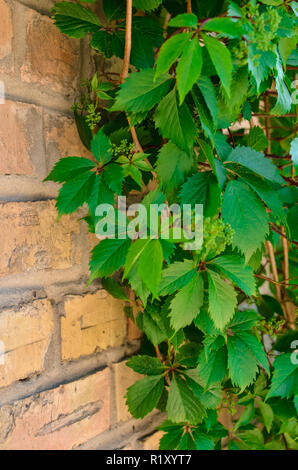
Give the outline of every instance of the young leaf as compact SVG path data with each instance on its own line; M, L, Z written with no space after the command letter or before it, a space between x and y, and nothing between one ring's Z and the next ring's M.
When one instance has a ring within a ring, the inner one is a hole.
M185 46L177 67L177 86L179 94L180 100L180 105L184 102L185 97L192 88L194 84L199 77L201 72L203 63L202 50L199 41L196 36L195 38L187 42Z
M272 408L266 403L259 399L258 404L266 429L268 433L270 433L272 426L274 418L274 414Z
M187 421L190 424L196 424L202 421L205 414L205 410L196 398L193 393L187 385L185 381L179 376L175 375L172 380L170 386L167 407L168 418L175 423L183 422Z
M200 309L203 304L204 298L204 286L203 279L202 275L197 275L191 279L189 283L180 290L172 301L171 304L170 319L171 317L171 324L175 331L177 331L187 325L189 325L198 314Z
M103 239L92 251L91 260L89 264L90 269L91 273L90 280L91 281L98 277L103 277L108 276L112 274L123 266L125 261L125 258L131 243L131 239Z
M234 231L233 241L232 243L233 247L238 248L245 256L247 262L253 253L259 248L264 241L269 229L268 222L268 216L262 203L246 184L238 180L233 180L228 183L226 190L224 194L222 209L222 214L224 221L230 224Z
M164 388L164 380L163 375L155 375L146 377L138 381L134 384L128 388L126 396L127 400L126 401L129 411L135 418L142 418L153 410L157 405L159 401Z
M215 68L225 90L228 96L230 96L230 90L232 78L232 73L233 67L232 62L231 55L229 51L221 42L214 38L210 36L203 34L202 36L207 49Z
M159 76L164 74L168 72L170 68L182 53L186 45L191 39L191 33L185 32L173 36L168 39L164 43L159 51L156 63L155 79Z
M102 129L96 133L94 136L91 142L91 149L93 154L97 161L98 161L103 165L109 162L112 158L112 147L109 139L104 133Z
M129 359L126 364L129 367L139 374L145 374L149 376L156 375L161 375L165 371L165 367L158 358L153 357L146 355L140 355L138 356L134 356Z
M217 329L223 330L224 328L232 318L234 314L237 302L235 289L231 285L226 283L218 274L212 271L208 271L209 291L209 312L212 319Z
M163 188L166 193L170 192L184 182L185 175L189 173L194 164L194 160L192 156L182 150L173 143L169 142L163 146L158 154L158 158L156 166L156 170L161 183L161 187Z
M238 256L227 255L215 258L208 266L211 268L214 266L218 268L221 273L225 275L243 290L248 296L255 295L255 281L252 270L249 266L245 264L244 260Z
M192 148L197 131L191 114L187 105L184 103L179 107L177 102L176 91L172 90L167 96L162 99L156 110L154 117L156 126L159 130L162 136L171 140L179 147L189 153Z

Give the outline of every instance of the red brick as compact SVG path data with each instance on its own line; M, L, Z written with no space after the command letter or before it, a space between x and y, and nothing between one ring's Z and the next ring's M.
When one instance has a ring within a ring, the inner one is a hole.
M68 384L60 386L6 406L0 414L0 429L5 427L5 433L0 433L0 450L66 450L76 447L108 429L110 422L110 369L105 370Z
M19 102L15 102L7 100L5 103L0 105L0 174L32 175L36 173L44 172L44 158L42 144L42 115L41 108L33 105Z
M26 43L27 47L26 57L21 69L21 77L25 82L37 84L48 87L57 92L72 95L76 88L79 71L79 40L71 39L61 33L51 19L32 10L28 10L26 17L28 22Z

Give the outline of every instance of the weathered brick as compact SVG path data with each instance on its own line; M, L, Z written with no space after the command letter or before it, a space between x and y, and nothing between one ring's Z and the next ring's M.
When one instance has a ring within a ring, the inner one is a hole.
M0 105L0 174L33 175L35 174L45 176L45 162L43 149L42 132L42 115L41 108L33 105L19 102L15 102L7 100L5 103Z
M0 37L0 60L4 59L11 55L12 49L13 29L11 16L11 12L9 6L5 0L0 0L0 16L1 20ZM1 65L0 68L5 67Z
M117 421L119 422L126 421L132 418L132 417L128 410L126 403L125 395L128 387L135 383L138 380L143 376L135 372L130 368L126 365L126 361L123 362L114 365L115 394L116 398L116 405Z
M5 450L30 450L66 450L76 447L108 429L110 421L110 369L105 370L68 384L60 386L6 406L0 414L0 429L5 426L6 432L0 434L0 449Z
M26 58L21 68L21 78L26 82L34 84L38 84L50 88L59 93L63 92L71 96L76 88L79 68L79 40L71 39L61 33L51 19L32 10L28 10L26 17L28 23L27 28L26 46L27 46Z
M80 156L88 158L91 154L84 146L81 141L75 124L74 119L55 113L44 112L44 127L46 151L47 168L49 172L55 163L62 157L73 156Z
M48 300L37 300L30 304L25 305L18 309L9 309L1 311L0 320L0 340L4 346L4 357L2 356L0 363L0 387L6 386L17 380L28 378L34 374L42 371L44 367L44 361L47 350L51 340L53 329L53 313L51 305Z
M62 358L62 360L78 359L81 356L86 356L109 347L114 347L122 345L125 339L126 333L126 318L123 309L123 302L115 299L105 291L102 290L94 294L89 294L82 296L67 296L65 303L65 317L61 317Z
M160 431L158 431L143 440L143 446L144 450L158 450L159 448L159 444L160 440L164 434L164 432Z
M54 201L37 201L39 202L15 203L4 203L0 204L0 233L2 254L0 258L0 278L15 273L24 273L52 269L60 270L69 268L81 262L81 248L76 241L76 236L80 231L80 226L74 217L64 216L57 222L57 213Z

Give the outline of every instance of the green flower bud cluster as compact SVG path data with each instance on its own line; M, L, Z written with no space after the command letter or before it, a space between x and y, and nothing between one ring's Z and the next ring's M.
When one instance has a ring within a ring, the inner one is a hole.
M253 24L253 29L250 35L251 41L256 44L258 49L262 51L270 51L274 52L276 47L274 41L276 34L281 18L278 12L275 8L268 8L267 11L261 14L257 15Z
M222 219L219 218L215 220L207 217L204 221L203 231L204 229L203 238L203 246L200 251L201 259L202 260L210 259L218 255L224 251L226 247L232 243L233 236L234 232L229 224L224 223Z
M97 111L96 112L97 108L95 104L92 103L87 106L87 113L85 117L86 121L88 125L91 130L94 130L101 120L101 113Z
M128 142L127 139L122 139L119 145L113 144L112 145L113 152L113 156L117 158L121 156L129 157L132 153L134 148L134 145L133 144Z

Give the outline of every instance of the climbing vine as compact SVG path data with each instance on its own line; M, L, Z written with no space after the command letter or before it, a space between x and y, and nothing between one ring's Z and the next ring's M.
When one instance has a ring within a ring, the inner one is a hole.
M298 27L298 3L288 0L210 1L188 0L87 0L80 3L64 1L54 4L53 19L63 34L76 39L88 37L98 68L94 76L82 83L81 99L72 107L82 143L93 153L90 159L74 156L61 158L46 179L62 184L56 204L59 217L74 212L83 205L89 209L85 219L90 231L98 233L98 226L110 226L107 216L97 210L104 204L113 207L119 221L105 233L92 251L90 263L90 282L98 278L111 294L126 301L126 313L144 334L139 354L130 358L127 365L142 376L126 391L128 409L134 417L142 419L155 409L165 413L160 449L297 449L298 367L295 296L297 292L297 182L295 171L298 161L297 113ZM176 232L177 217L168 210L169 235L164 237L164 214L156 211L157 223L152 231L152 206L161 205L166 210L174 205L180 208L203 204L203 214L197 218L193 208L190 214L190 229L196 239L199 231L203 240L198 246L189 245L185 236ZM135 236L131 238L128 228L132 213L121 214L118 196L137 201L145 208L145 216L134 223ZM114 56L122 63L121 73L112 72L108 62Z

